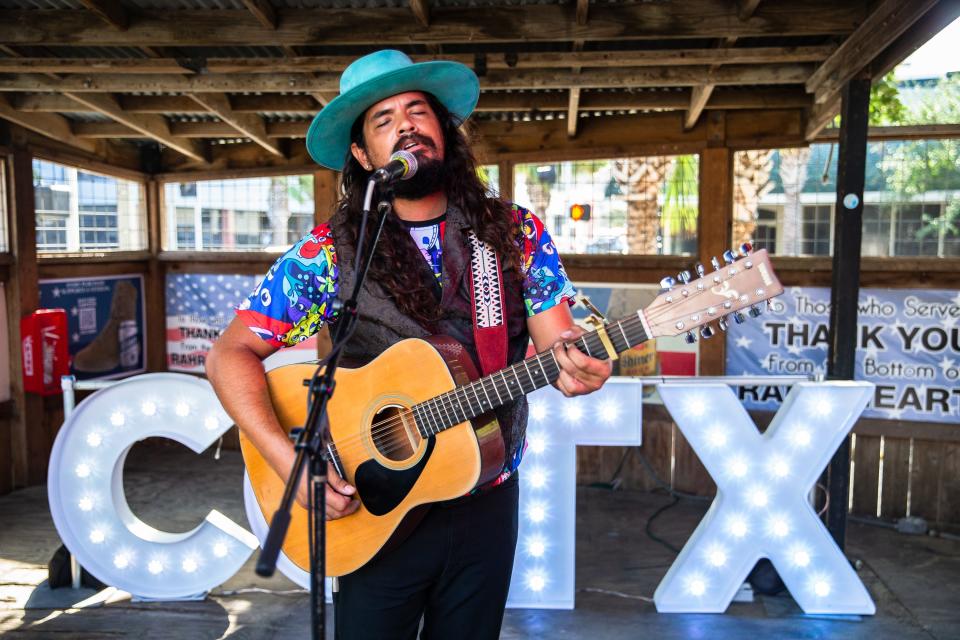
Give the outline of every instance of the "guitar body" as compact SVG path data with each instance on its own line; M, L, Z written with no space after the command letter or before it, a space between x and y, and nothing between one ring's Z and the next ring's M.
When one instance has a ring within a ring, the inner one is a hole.
M456 498L497 476L504 462L504 444L499 425L491 412L424 438L406 409L478 378L474 365L460 343L438 335L424 340L410 339L398 342L364 367L353 369L338 368L335 391L328 406L330 430L344 478L356 488L362 506L353 514L326 522L326 575L339 576L355 571L387 547L400 541L426 513L420 506ZM280 367L267 373L267 382L274 409L284 430L302 427L306 419L308 388L302 383L312 377L317 365L307 363ZM283 495L286 477L280 477L241 432L241 448L251 483L263 516L269 522ZM292 562L309 572L308 514L306 509L294 503L290 528L282 550Z

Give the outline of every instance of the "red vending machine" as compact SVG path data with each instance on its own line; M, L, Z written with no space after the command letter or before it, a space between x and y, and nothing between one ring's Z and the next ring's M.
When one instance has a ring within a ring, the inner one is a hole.
M22 360L25 391L45 395L57 394L61 392L61 376L70 374L69 362L67 318L65 309L42 309L23 317L21 321Z

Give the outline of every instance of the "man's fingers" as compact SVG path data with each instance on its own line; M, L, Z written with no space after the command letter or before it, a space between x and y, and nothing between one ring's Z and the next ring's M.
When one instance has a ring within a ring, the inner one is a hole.
M346 495L355 495L355 488L339 476L332 464L328 463L327 478L328 484L341 494Z

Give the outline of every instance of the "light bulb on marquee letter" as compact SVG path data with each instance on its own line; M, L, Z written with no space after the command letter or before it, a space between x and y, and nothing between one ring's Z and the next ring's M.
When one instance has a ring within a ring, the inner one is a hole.
M873 394L873 384L857 382L799 383L793 387L768 429L761 435L732 390L725 384L681 383L659 384L659 393L678 426L717 484L717 497L658 587L653 598L659 612L723 612L759 558L769 558L799 606L808 614L873 614L876 610L869 594L806 499L811 488ZM716 416L724 416L726 443L735 448L735 455L718 446ZM710 407L709 412L690 409L694 406Z
M201 524L190 532L173 534L157 530L136 517L127 504L123 488L123 465L130 448L138 441L155 436L170 438L200 453L217 440L232 424L206 380L183 374L163 373L139 375L100 390L79 404L58 433L51 456L48 477L48 497L55 526L63 542L84 568L107 584L139 596L160 599L184 598L205 592L225 582L238 571L258 544L255 536L220 513L212 510ZM201 557L201 549L214 549L213 553ZM215 420L217 429L203 428ZM223 554L216 553L216 544L222 544ZM177 398L178 402L164 402L163 398ZM199 415L206 416L207 424L200 421ZM192 406L199 411L183 410Z

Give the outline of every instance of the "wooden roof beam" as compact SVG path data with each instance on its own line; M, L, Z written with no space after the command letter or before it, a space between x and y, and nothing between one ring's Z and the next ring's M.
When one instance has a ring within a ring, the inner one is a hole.
M69 120L57 114L45 113L28 113L15 110L5 95L0 94L0 118L14 123L22 127L77 148L93 153L96 149L96 145L88 140L79 139L71 130Z
M264 121L257 115L239 113L233 110L228 97L224 94L202 93L204 94L189 94L188 97L203 106L233 128L242 135L249 138L274 155L283 157L283 153L276 142L268 139Z
M116 98L108 94L75 93L65 92L64 95L93 110L104 115L161 143L194 160L206 163L206 154L202 146L195 141L178 137L171 134L167 121L161 115L132 114L123 110Z
M507 64L506 56L499 54L486 54L487 68L493 70L518 69L558 69L582 67L620 68L631 67L693 66L708 64L762 64L822 62L837 48L833 46L804 46L800 47L764 47L709 49L686 49L635 51L576 51L561 53L519 53L514 64ZM115 74L192 74L197 70L184 67L178 59L160 56L153 48L139 47L150 51L150 59L20 57L12 48L0 46L12 56L17 56L17 60L0 58L0 73L27 73L88 74L92 72ZM202 71L212 74L257 73L341 73L353 58L349 56L292 56L285 58L208 58ZM442 58L472 65L475 61L475 55L451 54ZM418 62L434 60L436 55L413 55L412 59Z
M910 2L899 0L884 0L867 18L811 76L806 83L807 91L814 94L818 104L831 100L838 91L857 74L863 70L913 24L937 4L938 0L914 0Z
M428 0L409 0L411 10L416 18L417 22L425 28L430 27L430 6Z
M87 9L93 13L101 20L114 29L121 31L127 30L130 22L128 12L119 0L79 0Z
M265 29L274 30L277 28L278 22L277 14L273 6L266 0L240 0L248 10Z
M635 92L609 92L581 91L578 110L585 111L667 109L685 109L691 102L691 89ZM705 109L759 109L802 108L811 106L812 98L801 89L742 89L734 87L716 87ZM534 93L506 93L482 93L476 111L482 112L529 111L567 111L569 96L562 92ZM232 95L229 100L236 113L287 112L313 115L317 111L314 99L306 95ZM208 111L187 96L148 96L122 95L117 97L122 108L129 113L144 114L204 114ZM30 113L95 113L95 111L61 95L49 93L45 94L15 94L10 101L17 110Z
M479 80L483 90L509 89L632 88L647 88L695 86L700 84L731 85L776 85L804 83L813 70L813 66L801 64L782 65L746 65L724 66L714 72L706 66L617 69L598 69L582 75L571 70L491 70ZM200 74L189 76L167 74L143 75L91 74L84 76L75 75L57 79L46 78L38 74L8 74L0 77L0 91L98 93L158 92L177 93L283 93L292 91L334 93L339 91L339 78L334 74L325 74L321 77L305 74Z
M866 1L837 3L833 0L812 0L770 3L751 19L742 22L730 9L730 0L687 0L683 2L598 4L591 7L589 25L575 25L575 7L563 4L484 7L478 10L465 7L432 7L429 30L423 27L406 7L376 9L375 16L390 29L370 29L371 12L352 9L277 9L277 29L251 25L246 10L197 11L141 10L125 32L104 27L99 18L86 12L67 10L0 10L0 41L8 45L61 43L76 46L207 46L213 33L219 46L376 45L502 42L665 39L821 35L850 35L866 16Z

